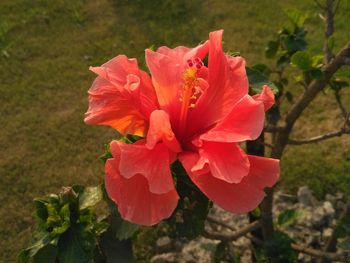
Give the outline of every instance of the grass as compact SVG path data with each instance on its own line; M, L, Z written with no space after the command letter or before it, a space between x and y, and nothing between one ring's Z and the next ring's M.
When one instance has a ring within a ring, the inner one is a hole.
M52 192L58 192L63 185L79 184L92 185L103 181L103 164L97 158L103 151L103 145L117 135L111 128L86 126L83 122L83 115L87 108L87 91L95 76L87 70L90 65L99 65L117 54L126 54L139 59L140 66L144 67L144 49L153 45L160 46L194 45L207 38L209 31L225 28L225 50L240 51L250 65L266 61L263 55L265 44L286 21L281 8L294 7L310 12L309 37L312 42L311 51L321 52L323 26L315 14L317 9L311 1L293 0L280 1L264 0L258 2L225 0L219 1L180 0L176 1L78 0L74 1L64 0L2 0L0 4L0 103L1 107L0 154L0 253L2 262L15 262L18 252L28 240L32 224L33 198ZM326 143L288 148L282 163L283 171L282 185L292 192L300 185L309 184L319 197L328 192L342 191L350 195L350 148L349 138L343 137ZM316 135L323 131L332 130L340 125L340 115L331 97L326 94L320 96L303 117L296 130L294 137ZM336 49L340 48L350 37L347 26L350 3L343 1L336 19ZM349 91L343 99L349 102Z

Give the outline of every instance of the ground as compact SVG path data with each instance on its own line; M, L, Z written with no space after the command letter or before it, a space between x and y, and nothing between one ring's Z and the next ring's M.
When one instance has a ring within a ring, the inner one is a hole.
M99 65L119 53L138 58L140 66L144 67L144 48L165 45L173 47L179 45L194 45L206 39L210 31L225 28L224 44L225 50L240 51L250 65L262 62L273 63L264 58L264 48L266 43L281 26L287 22L282 9L293 7L309 13L308 28L312 52L321 52L323 25L317 14L317 8L313 1L291 0L234 1L230 0L215 1L203 0L186 1L106 0L34 0L2 0L0 4L0 121L1 125L0 136L0 253L2 262L15 262L18 251L28 241L32 224L33 198L52 192L58 192L61 186L75 184L93 185L103 181L103 164L97 157L103 153L103 145L116 137L116 132L106 127L92 127L84 124L83 119L87 106L87 91L95 75L88 71L89 65ZM320 144L292 147L288 148L282 163L283 172L281 186L292 192L303 184L309 184L319 197L329 192L343 191L350 196L350 138L342 137ZM314 135L338 128L341 123L340 114L329 91L325 91L311 106L304 115L297 127L294 138ZM342 1L336 19L336 51L350 39L350 32L347 27L350 2ZM349 91L344 91L344 100L350 102Z

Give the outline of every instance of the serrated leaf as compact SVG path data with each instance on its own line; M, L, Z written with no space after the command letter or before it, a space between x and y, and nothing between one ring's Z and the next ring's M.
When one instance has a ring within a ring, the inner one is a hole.
M274 94L278 93L278 88L273 83L268 80L266 76L259 71L255 69L247 67L246 66L246 70L249 82L249 85L252 89L254 93L259 93L262 91L262 87L265 85L267 85L270 87Z
M269 41L265 49L265 55L267 58L271 58L275 56L277 52L279 46L279 42L275 41Z
M69 228L71 224L70 219L70 211L69 204L65 204L60 210L59 215L59 221L53 222L52 221L52 225L55 225L52 230L52 235L59 235L63 233Z
M292 56L291 61L293 65L304 71L306 71L312 69L312 59L308 52L302 51L298 51Z
M98 203L103 199L103 193L102 188L101 186L97 186L95 187L86 187L82 193L79 197L79 209L81 210L90 207L94 206Z
M300 214L301 213L294 209L286 209L279 214L278 219L278 224L282 226L290 225L291 224L295 223L295 222L300 215Z
M58 251L57 246L50 244L45 246L41 249L38 252L33 258L33 263L53 263L57 262L57 255Z

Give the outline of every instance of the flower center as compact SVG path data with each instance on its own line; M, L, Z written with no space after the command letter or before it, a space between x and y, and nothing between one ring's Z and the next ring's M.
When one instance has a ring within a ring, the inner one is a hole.
M195 107L195 103L197 99L201 93L201 88L199 87L199 83L197 75L198 71L202 68L203 64L200 58L196 57L196 58L187 60L187 67L183 74L183 85L180 94L181 110L179 122L179 129L181 133L184 133L186 127L187 121L188 110Z

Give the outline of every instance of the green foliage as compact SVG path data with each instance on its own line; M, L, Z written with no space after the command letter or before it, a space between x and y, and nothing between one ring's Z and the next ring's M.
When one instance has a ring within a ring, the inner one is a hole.
M295 223L298 218L301 214L300 212L294 209L286 209L279 214L277 223L281 226L291 225L291 224Z
M286 15L296 28L300 28L303 27L306 20L308 16L307 14L303 14L303 13L296 9L284 9L284 12Z
M96 219L91 207L97 204L102 198L102 191L101 187L91 187L85 188L81 186L75 186L73 187L64 187L62 191L59 195L52 194L46 199L37 199L34 201L36 206L36 218L38 222L38 227L36 231L33 235L32 245L22 251L19 257L22 262L28 262L31 257L34 261L39 259L43 262L55 262L57 256L61 263L70 262L89 262L93 257L93 249L97 243L95 227L99 226L98 232L101 232L100 224Z
M313 64L312 58L308 52L304 51L298 51L292 56L291 61L293 65L304 71L310 70L312 68L312 64Z
M186 237L192 239L196 237L202 233L204 228L204 224L208 214L211 203L208 199L192 182L188 176L186 172L179 161L175 161L172 165L172 171L175 178L177 191L180 197L177 208L175 210L171 218L165 221L169 224L171 231L171 235L181 237Z
M236 253L230 249L230 242L222 241L221 242L217 244L214 253L213 258L213 262L216 263L224 262L239 263L240 261L240 257L238 253Z
M257 251L258 262L283 263L292 263L297 262L297 253L292 249L291 245L293 241L286 233L279 231L274 231L273 237L269 240L264 242L262 250Z
M249 84L252 92L250 93L256 94L261 92L263 85L267 85L271 88L274 93L278 93L278 90L274 83L273 83L263 74L268 70L267 66L263 67L266 65L259 64L254 67L250 68L251 67L246 67L246 71L248 76Z

